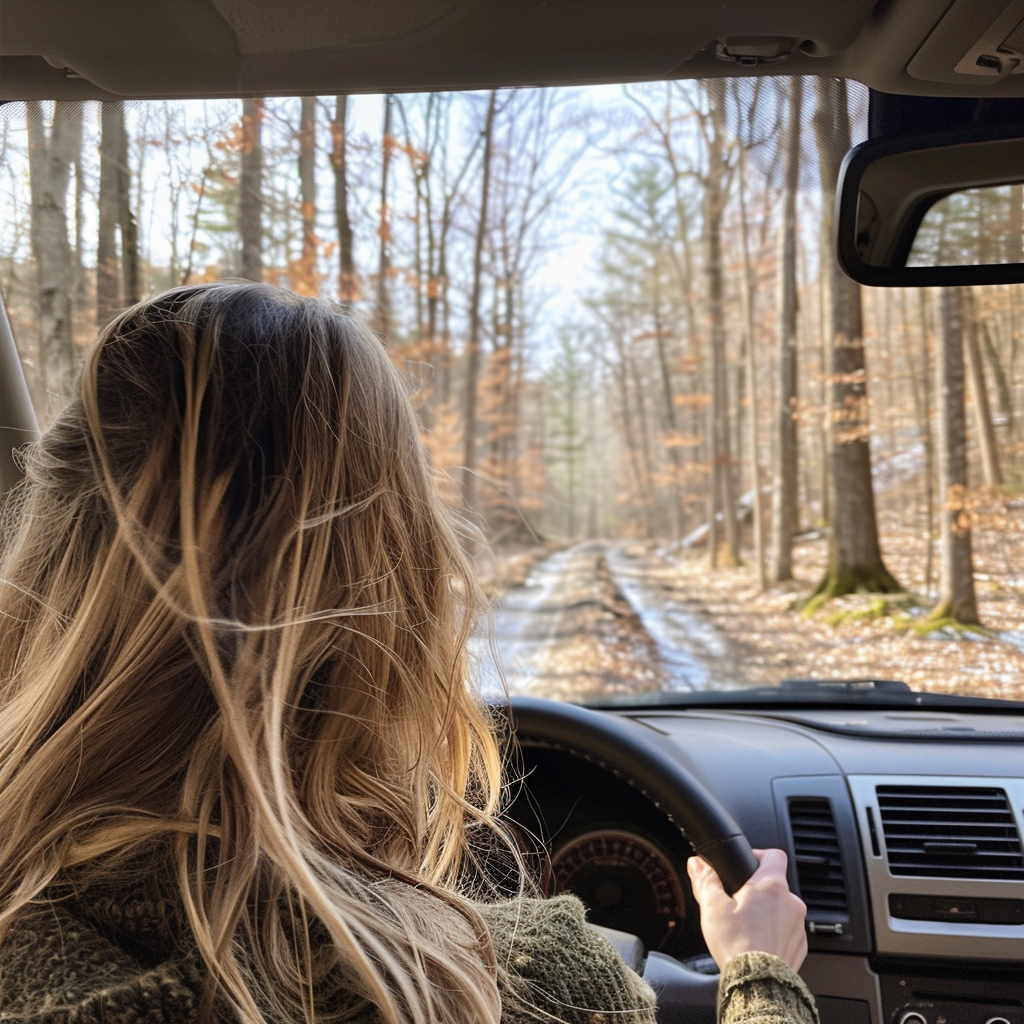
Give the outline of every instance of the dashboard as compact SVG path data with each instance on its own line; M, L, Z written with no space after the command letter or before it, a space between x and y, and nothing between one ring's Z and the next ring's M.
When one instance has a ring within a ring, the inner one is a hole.
M816 996L824 1024L1024 1024L1024 731L1024 719L1010 714L835 707L809 710L637 710L602 713L630 720L637 738L668 753L722 803L754 847L778 846L790 855L790 885L806 902L809 954L801 973ZM595 924L638 935L645 947L707 971L709 963L684 868L692 847L677 824L620 764L613 769L588 751L520 734L519 771L509 815L532 857L542 884L549 892L573 891L583 899Z

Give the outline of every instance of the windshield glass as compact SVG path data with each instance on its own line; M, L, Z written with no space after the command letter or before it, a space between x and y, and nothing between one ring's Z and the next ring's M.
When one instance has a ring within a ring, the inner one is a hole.
M126 303L176 284L227 277L255 278L348 303L373 323L407 377L443 493L474 528L466 533L495 610L474 647L474 677L486 694L501 690L589 703L778 684L787 678L903 680L918 691L1017 698L1024 684L1023 311L1021 286L935 290L859 288L836 272L830 235L833 192L841 155L865 136L866 90L835 80L771 78L475 93L99 104L7 104L2 124L3 226L0 235L0 282L41 422L59 412L80 353L102 323ZM1012 189L1005 215L1021 238L1022 196Z

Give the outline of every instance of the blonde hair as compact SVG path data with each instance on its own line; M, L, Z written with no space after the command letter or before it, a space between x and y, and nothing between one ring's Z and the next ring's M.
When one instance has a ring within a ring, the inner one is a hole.
M0 930L70 870L77 879L112 878L144 850L164 845L196 945L209 972L203 1005L225 1000L242 1021L323 1020L319 982L338 975L392 1024L499 1019L495 958L480 917L460 894L476 837L494 834L500 760L489 721L467 686L466 645L477 605L477 588L446 509L438 499L404 387L380 341L360 320L327 304L262 285L223 283L174 290L128 309L104 329L85 361L78 396L26 456L26 479L10 500L0 582Z

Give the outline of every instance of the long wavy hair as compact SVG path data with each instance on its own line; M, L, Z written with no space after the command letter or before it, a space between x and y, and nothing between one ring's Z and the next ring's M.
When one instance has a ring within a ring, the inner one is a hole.
M478 605L477 585L460 548L451 514L438 499L406 391L380 340L355 315L260 284L223 283L176 289L128 309L105 327L85 361L77 395L26 457L26 477L8 501L0 582L0 937L17 915L72 872L78 883L108 879L154 845L168 851L174 885L209 978L202 999L250 1022L323 1020L323 979L339 976L391 1024L498 1020L500 1008L493 951L462 884L477 838L495 834L500 763L490 721L467 685L466 644Z

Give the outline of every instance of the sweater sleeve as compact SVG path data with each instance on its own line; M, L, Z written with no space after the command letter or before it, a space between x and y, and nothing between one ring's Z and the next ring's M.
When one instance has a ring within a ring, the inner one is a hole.
M0 1024L195 1024L195 995L174 963L147 968L126 951L57 905L38 909L13 923L0 948Z
M818 1024L818 1017L813 998L802 979L780 958L764 952L752 952L738 955L727 962L719 983L719 1024Z
M573 896L561 896L547 900L524 899L478 907L492 937L499 966L504 971L502 1023L507 1024L558 1020L573 1024L655 1024L655 993L626 964L605 938L586 925L584 906Z

